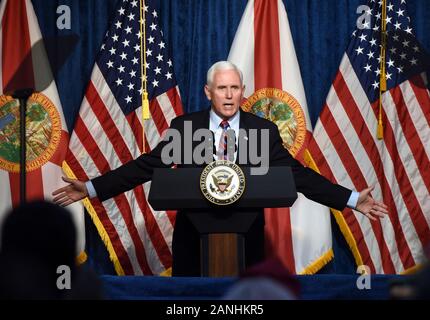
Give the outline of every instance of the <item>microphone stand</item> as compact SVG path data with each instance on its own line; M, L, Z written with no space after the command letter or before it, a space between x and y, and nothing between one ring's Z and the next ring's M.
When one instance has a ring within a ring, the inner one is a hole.
M34 89L22 89L14 92L12 97L19 100L20 108L20 205L26 204L26 123L27 103L28 99L34 91Z

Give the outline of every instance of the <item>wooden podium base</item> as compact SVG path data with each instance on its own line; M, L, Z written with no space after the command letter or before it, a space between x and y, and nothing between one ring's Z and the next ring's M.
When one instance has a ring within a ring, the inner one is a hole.
M244 239L243 235L234 233L216 233L212 234L205 234L201 235L201 276L213 277L238 276L240 272L244 270L245 266L245 256Z

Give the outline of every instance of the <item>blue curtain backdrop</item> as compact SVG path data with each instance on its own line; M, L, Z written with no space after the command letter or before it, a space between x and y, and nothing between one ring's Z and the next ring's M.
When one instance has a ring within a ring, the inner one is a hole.
M185 112L196 111L208 106L202 89L205 82L206 71L213 62L226 59L247 0L159 0L159 14L166 41L172 53L176 78L179 85ZM71 131L85 91L95 60L108 25L113 18L118 0L32 0L43 35L50 40L47 48L53 67L69 130ZM358 6L367 2L364 0L284 0L287 11L307 97L310 114L313 126L316 121L359 15L356 11ZM426 49L430 53L430 0L407 0L408 8L416 36ZM91 221L87 220L87 249L90 264L100 273L114 273L106 251ZM355 264L343 238L334 222L333 233L335 259L320 272L330 273L355 273ZM59 16L56 9L61 5L68 5L71 13L71 30L58 30L56 23Z

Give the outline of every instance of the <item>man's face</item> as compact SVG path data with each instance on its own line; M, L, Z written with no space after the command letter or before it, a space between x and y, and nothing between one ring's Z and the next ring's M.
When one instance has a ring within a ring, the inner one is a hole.
M213 111L220 117L226 120L234 116L239 109L242 99L244 90L244 86L241 85L240 76L235 70L220 70L215 72L212 84L210 86L206 85L205 88L205 93L207 97L211 102Z

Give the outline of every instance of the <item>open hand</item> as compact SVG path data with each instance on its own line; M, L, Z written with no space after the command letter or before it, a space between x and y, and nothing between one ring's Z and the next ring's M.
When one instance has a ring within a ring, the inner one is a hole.
M373 190L375 186L373 186L360 191L358 201L355 209L363 214L367 217L372 220L377 220L377 217L384 218L387 213L388 215L388 207L384 203L376 201L372 198L370 194Z
M51 194L56 197L53 198L53 202L64 207L75 202L83 199L88 196L88 192L84 182L78 180L72 179L66 177L62 177L63 181L68 182L70 185L57 189Z

